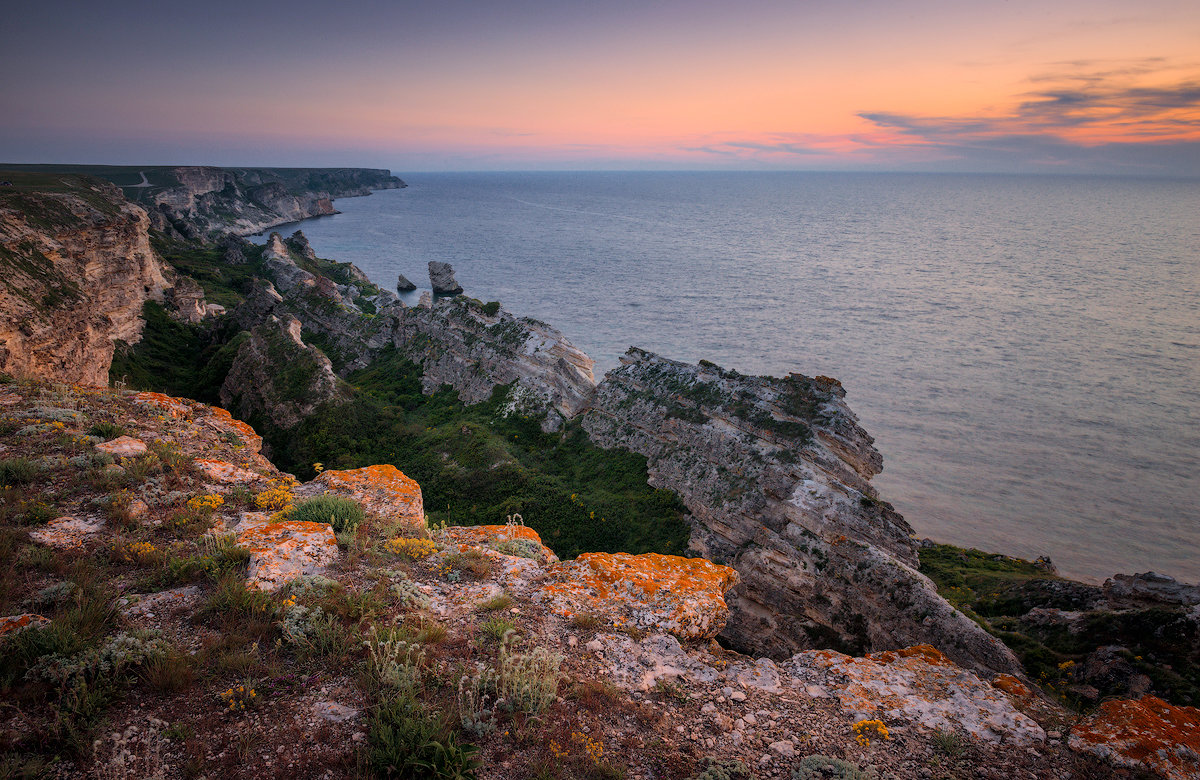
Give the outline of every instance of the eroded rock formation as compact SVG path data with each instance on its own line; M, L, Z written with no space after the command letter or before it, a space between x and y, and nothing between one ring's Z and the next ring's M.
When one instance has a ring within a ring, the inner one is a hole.
M448 263L431 261L427 264L431 284L434 295L456 295L462 293L463 289L456 280L452 266Z
M740 649L780 658L805 649L833 646L859 652L931 643L960 663L978 669L1015 673L1021 668L1009 650L942 599L930 581L916 571L917 555L909 524L880 499L868 480L881 469L882 459L844 401L844 391L836 380L792 375L785 379L743 376L710 364L692 366L632 348L598 386L582 424L599 446L625 448L647 456L651 483L677 492L693 515L692 547L706 558L731 565L742 577L730 597L731 617L723 636Z
M149 243L149 220L144 210L123 200L114 188L84 177L65 177L62 192L5 191L0 198L0 371L72 383L107 384L116 339L129 343L140 341L143 324L140 316L145 300L161 300L168 281Z

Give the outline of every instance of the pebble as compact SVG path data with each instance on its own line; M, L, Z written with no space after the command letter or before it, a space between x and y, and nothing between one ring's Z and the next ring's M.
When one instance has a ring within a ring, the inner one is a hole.
M769 750L784 758L793 758L795 755L795 750L793 744L788 741L781 740L772 743L768 746Z
M711 702L707 702L702 706L700 710L702 714L709 714L717 711L717 707Z
M571 648L575 648L578 644L578 639L575 635L570 635L567 639L568 646Z
M740 691L735 691L729 695L729 698L737 702L743 702L747 700L747 696L744 692Z
M585 647L589 652L598 653L602 651L604 646L602 642L598 639L594 639L586 644Z

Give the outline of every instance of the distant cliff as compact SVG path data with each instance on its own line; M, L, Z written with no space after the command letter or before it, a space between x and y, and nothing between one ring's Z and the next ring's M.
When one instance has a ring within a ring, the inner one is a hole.
M189 238L211 238L230 232L246 236L277 225L317 216L337 213L333 205L334 198L364 196L375 190L404 188L405 183L386 169L345 168L225 168L209 166L77 166L18 165L1 167L41 174L80 173L107 180L118 186L126 198L142 206L150 215L154 228Z

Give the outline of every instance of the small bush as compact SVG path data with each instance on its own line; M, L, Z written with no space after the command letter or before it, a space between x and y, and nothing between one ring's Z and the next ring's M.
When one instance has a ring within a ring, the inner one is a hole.
M504 637L508 633L515 630L515 624L503 617L499 616L492 616L480 624L480 628L484 635L496 642L500 642Z
M512 646L516 640L513 634L509 633L502 639L500 651L499 682L498 694L514 708L530 714L537 714L547 709L557 698L558 685L565 676L560 670L565 657L540 646L527 653L512 652Z
M41 471L41 467L36 462L24 457L14 457L0 460L0 487L11 487L29 484L36 480Z
M938 728L932 732L932 740L935 748L941 753L949 757L959 757L967 750L966 740L962 734L952 729Z
M377 708L371 716L368 735L368 762L378 776L422 780L473 780L480 763L475 757L477 750L474 746L460 743L436 714L409 698L400 697L386 701Z
M511 539L499 541L493 545L496 550L501 553L507 555L528 558L536 561L542 559L542 554L541 545L530 539Z
M117 438L126 434L126 430L118 424L108 421L101 421L93 424L87 431L88 435L95 436L105 440L109 440Z
M480 550L472 548L462 553L453 553L445 556L444 566L449 568L451 572L458 572L465 573L476 579L483 579L489 577L492 573L492 564L490 559Z
M159 691L168 692L174 692L182 690L190 686L194 680L195 659L176 651L172 651L153 658L147 661L142 670L142 676L146 682Z
M791 780L878 780L878 774L871 768L864 770L849 762L825 755L815 754L802 759L794 768Z
M424 676L425 650L418 644L412 644L400 639L392 632L379 633L373 625L364 644L368 650L368 668L372 676L383 689L398 693L402 696L411 697L423 684Z
M481 610L488 611L495 611L509 608L513 602L509 594L501 593L482 602L478 605Z
M692 780L753 780L753 774L741 761L733 760L720 760L708 759L708 766Z
M384 543L384 548L387 552L398 555L408 560L417 560L425 558L437 551L437 545L431 539L411 538L393 538Z
M354 530L365 518L363 510L357 502L342 496L322 495L297 503L287 510L287 520L292 521L323 523L331 525L336 533Z

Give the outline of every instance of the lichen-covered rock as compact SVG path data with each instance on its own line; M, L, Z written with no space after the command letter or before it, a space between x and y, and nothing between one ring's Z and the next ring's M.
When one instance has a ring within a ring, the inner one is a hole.
M139 439L124 435L110 441L94 445L96 450L118 457L134 457L147 453L147 445Z
M236 537L238 545L249 549L251 556L247 578L248 584L265 591L273 591L303 575L324 574L327 566L337 559L338 553L337 541L331 526L327 524L298 521L268 522L242 523Z
M836 697L855 719L881 718L885 723L911 723L925 730L941 729L961 730L977 738L992 742L1028 745L1043 742L1046 734L1037 723L1014 707L1008 696L971 672L961 668L932 646L919 645L894 651L887 651L857 658L829 650L809 651L797 654L781 667L810 695Z
M50 623L49 618L33 613L27 613L19 615L0 617L0 641L28 629L41 627Z
M414 528L425 528L422 496L420 486L393 466L385 464L350 470L326 470L297 490L297 496L310 497L324 493L345 496L358 502L365 511L391 520L404 522Z
M63 516L51 521L45 526L30 533L30 538L36 542L49 546L67 550L80 548L90 536L100 531L106 525L102 518L92 518Z
M448 263L431 260L428 264L428 270L432 288L434 295L456 295L463 292L463 288L457 283L452 266Z
M450 527L445 530L446 540L462 545L489 546L496 547L500 552L512 555L521 555L526 552L533 553L543 562L553 562L558 560L554 552L544 545L536 531L526 526L492 525L463 527ZM517 552L510 548L520 548Z
M1119 767L1154 771L1168 780L1194 780L1200 776L1200 709L1189 707L1176 707L1152 696L1145 696L1138 700L1114 700L1103 703L1098 711L1073 728L1068 741L1069 746L1076 751L1093 754Z
M211 459L197 459L193 461L194 465L205 477L209 481L217 484L226 485L240 484L248 486L268 478L259 474L226 461Z
M173 419L180 420L189 419L192 415L192 402L155 392L138 392L131 397L134 402L163 413Z
M605 617L618 625L628 625L651 631L668 632L684 640L711 638L722 629L729 614L723 595L737 582L738 574L732 569L703 559L653 554L633 555L622 553L585 553L576 559L551 566L541 596L555 613L566 616L593 614Z

